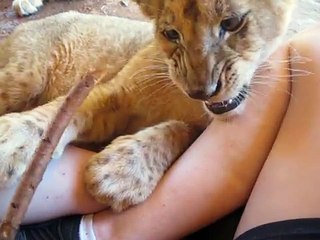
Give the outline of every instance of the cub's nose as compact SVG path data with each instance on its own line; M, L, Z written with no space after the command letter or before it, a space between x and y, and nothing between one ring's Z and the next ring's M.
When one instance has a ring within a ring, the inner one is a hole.
M220 80L217 83L213 84L208 87L204 89L200 89L192 90L188 91L188 94L191 98L199 100L207 100L212 97L218 95L221 90L222 84Z

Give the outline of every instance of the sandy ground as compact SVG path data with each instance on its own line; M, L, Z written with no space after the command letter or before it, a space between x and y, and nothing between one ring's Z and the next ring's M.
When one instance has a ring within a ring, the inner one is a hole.
M12 0L0 0L0 39L6 36L19 24L23 22L37 19L56 14L62 12L67 11L74 10L85 13L91 13L105 15L109 15L126 17L136 19L144 19L140 12L137 6L132 2L128 1L128 6L123 5L120 0L56 0L50 0L47 2L45 4L39 12L34 15L27 17L17 17L11 7Z

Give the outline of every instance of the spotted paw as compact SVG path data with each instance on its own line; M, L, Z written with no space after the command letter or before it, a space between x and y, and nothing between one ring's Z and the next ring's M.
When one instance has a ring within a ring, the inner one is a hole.
M157 171L156 168L151 168L148 157L147 149L144 144L131 137L123 137L119 138L101 152L97 154L90 160L86 169L85 177L87 188L97 201L104 203L111 207L114 211L119 212L131 206L142 202L151 194L162 175L163 171Z
M39 8L43 6L43 4L42 0L14 0L12 4L12 6L17 15L22 16L27 16L33 14L37 12Z
M44 129L31 120L25 119L18 113L13 113L15 114L10 114L0 117L0 187L5 187L10 185L16 182L25 170L41 138Z

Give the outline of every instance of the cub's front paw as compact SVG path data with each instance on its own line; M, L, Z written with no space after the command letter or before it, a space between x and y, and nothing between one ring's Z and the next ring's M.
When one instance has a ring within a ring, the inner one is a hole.
M91 158L86 169L85 176L85 181L89 192L94 196L96 200L109 206L115 211L119 212L131 206L142 202L151 194L160 178L162 176L156 173L156 170L150 171L150 167L146 161L148 154L143 144L132 137L122 137L119 138L101 152Z
M19 177L23 174L39 142L44 131L44 129L37 125L38 124L33 121L22 117L24 116L18 113L13 113L15 114L10 114L0 117L0 188L3 187L8 186L17 181Z
M12 4L12 6L17 15L22 16L27 16L33 14L37 12L39 8L43 6L43 4L42 0L14 0Z

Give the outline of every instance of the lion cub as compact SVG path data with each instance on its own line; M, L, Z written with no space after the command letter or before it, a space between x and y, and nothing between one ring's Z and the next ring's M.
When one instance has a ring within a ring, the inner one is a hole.
M99 201L109 205L116 212L143 201L150 195L165 172L176 158L182 154L214 117L238 114L245 105L255 71L278 46L302 26L310 24L299 20L314 20L310 17L318 17L318 3L313 1L275 0L206 0L202 1L188 0L136 0L145 14L154 20L154 24L112 17L86 15L74 12L65 13L20 25L0 46L0 116L0 155L0 185L7 186L18 179L25 170L35 149L66 93L80 77L90 70L98 80L97 85L79 109L66 130L55 152L55 156L59 156L67 144L72 142L99 143L112 142L88 161L85 179L89 192ZM296 16L305 12L310 14L300 18Z

